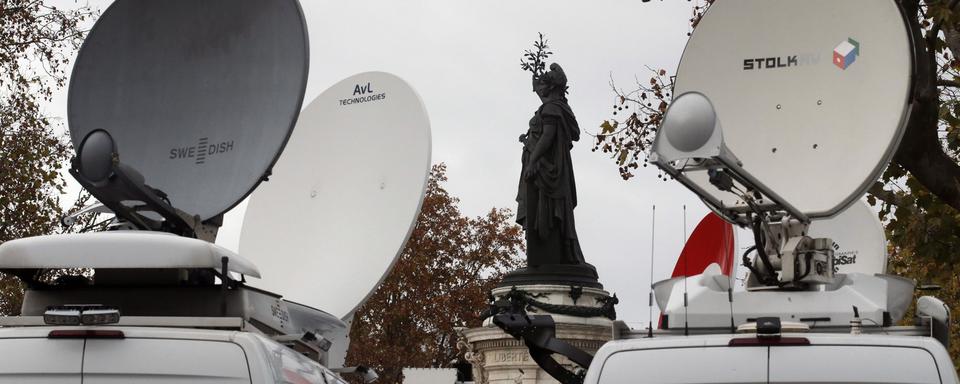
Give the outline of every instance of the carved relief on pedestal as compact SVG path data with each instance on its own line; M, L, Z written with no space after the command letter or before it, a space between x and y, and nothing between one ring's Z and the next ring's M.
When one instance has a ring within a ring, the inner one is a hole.
M483 353L479 353L474 350L472 343L469 342L463 332L468 328L462 327L457 327L455 329L458 339L456 344L459 351L463 353L464 359L471 364L475 383L478 384L488 384L487 372L484 368L485 358Z

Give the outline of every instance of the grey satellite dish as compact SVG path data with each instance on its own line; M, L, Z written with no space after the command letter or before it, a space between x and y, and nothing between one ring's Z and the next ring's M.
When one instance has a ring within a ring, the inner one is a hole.
M409 237L419 211L430 169L430 128L427 113L419 96L405 81L389 73L369 72L350 77L332 86L308 105L302 113L289 145L275 167L269 182L262 185L250 196L241 231L238 250L260 267L264 277L258 284L260 288L283 293L287 299L326 311L340 318L347 318L374 290L389 271Z
M75 160L76 176L96 197L122 215L124 210L119 200L161 200L183 213L184 221L213 219L238 203L266 178L288 139L301 109L307 78L309 57L306 25L297 0L117 0L100 17L81 48L70 79L68 113L71 137L79 152L94 151ZM110 157L108 139L112 139L114 162L125 166L116 185L98 190L91 177L107 178L112 172L104 167ZM92 132L89 149L81 145Z
M779 196L779 203L790 205L796 218L811 219L833 216L858 200L875 181L893 155L904 132L910 108L913 62L910 32L895 0L805 0L747 0L739 1L719 1L712 5L689 39L678 68L674 94L681 98L692 91L704 95L715 109L715 117L722 126L723 149L752 177ZM723 217L731 217L724 208L744 206L738 196L719 190L704 171L689 179L705 192L705 201ZM679 150L709 142L707 129L685 135L665 135L667 143Z

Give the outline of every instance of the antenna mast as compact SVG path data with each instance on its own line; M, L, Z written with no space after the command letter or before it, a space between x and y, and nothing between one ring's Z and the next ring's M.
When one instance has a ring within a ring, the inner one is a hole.
M688 309L688 299L687 278L689 274L688 263L687 257L683 257L684 267L683 277L684 291L684 332L685 336L689 334ZM684 203L683 208L683 243L685 244L687 239L686 230L686 206Z
M656 207L654 203L652 210L651 241L650 264L649 274L650 276L650 289L648 299L648 337L653 338L652 315L654 287L653 275L654 263L655 226L655 212Z

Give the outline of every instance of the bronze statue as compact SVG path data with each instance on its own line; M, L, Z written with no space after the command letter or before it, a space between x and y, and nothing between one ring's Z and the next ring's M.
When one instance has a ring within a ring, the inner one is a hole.
M567 79L559 64L552 64L549 71L533 79L533 88L543 103L530 120L528 132L520 137L523 144L522 168L517 199L519 205L517 221L526 231L528 262L530 266L549 264L577 264L585 262L577 238L573 211L577 203L576 188L570 151L574 142L579 140L580 131L575 116L566 99Z
M574 214L577 203L576 187L570 151L574 142L579 140L580 130L574 114L567 100L567 78L562 68L556 63L550 65L549 71L533 71L533 89L543 102L530 121L527 133L520 136L520 141L523 145L522 166L517 198L518 205L517 222L524 228L527 248L527 268L513 272L505 278L503 285L523 283L542 283L599 286L595 269L585 261L576 232Z

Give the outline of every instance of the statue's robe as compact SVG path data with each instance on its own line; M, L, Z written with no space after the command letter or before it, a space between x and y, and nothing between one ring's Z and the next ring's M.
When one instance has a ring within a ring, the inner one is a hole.
M531 120L524 147L522 158L523 169L521 173L517 197L518 207L517 222L525 229L527 240L527 260L529 266L556 264L584 264L585 262L577 237L573 210L577 204L575 181L570 152L574 142L579 140L580 130L572 110L565 100L551 100L541 106ZM556 131L547 151L533 164L529 164L529 159L548 126L552 126ZM526 167L537 167L532 180L525 179Z

